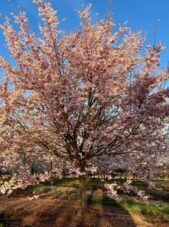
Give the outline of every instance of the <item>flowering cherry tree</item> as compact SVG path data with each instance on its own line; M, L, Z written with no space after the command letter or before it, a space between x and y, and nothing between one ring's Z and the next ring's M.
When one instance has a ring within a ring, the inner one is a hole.
M110 176L117 175L124 175L124 173L126 177L138 177L143 179L149 182L154 176L157 172L159 167L164 168L166 165L168 154L168 134L163 135L162 130L154 135L151 136L151 140L147 138L147 140L139 141L139 144L135 143L126 148L126 154L112 156L108 155L104 155L98 159L93 157L92 161L98 168L98 174L105 175L112 175Z
M15 61L13 65L1 55L0 62L0 67L3 71L3 81L0 86L1 137L0 144L3 151L7 150L11 156L21 152L46 152L69 162L73 166L79 169L82 176L89 167L93 158L98 159L104 155L112 157L134 152L138 157L143 144L147 144L159 135L159 131L164 127L163 120L168 113L168 106L165 98L168 97L169 91L162 86L168 78L167 70L160 71L160 54L164 47L159 42L155 47L147 46L145 56L140 52L144 44L144 39L139 32L133 33L128 27L121 27L115 32L115 25L112 19L108 19L91 24L90 6L80 13L81 22L79 31L65 35L60 32L57 13L49 3L42 0L34 0L35 4L38 6L39 14L42 19L42 24L39 28L41 33L39 37L31 31L24 11L14 18L19 28L19 33L15 30L8 18L1 28L11 55Z

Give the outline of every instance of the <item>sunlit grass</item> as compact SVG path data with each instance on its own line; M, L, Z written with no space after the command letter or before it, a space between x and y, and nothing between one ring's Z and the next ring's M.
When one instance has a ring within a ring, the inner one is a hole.
M146 216L158 219L167 220L169 220L169 205L159 204L161 205L150 204L146 204L138 202L134 200L127 200L119 202L121 206L130 211L131 212L136 212L134 213L142 214Z

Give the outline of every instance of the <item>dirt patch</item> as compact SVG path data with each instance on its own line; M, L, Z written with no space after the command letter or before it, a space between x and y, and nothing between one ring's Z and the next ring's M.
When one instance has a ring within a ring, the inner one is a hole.
M34 200L29 200L29 198L9 198L3 205L1 200L0 203L0 211L8 214L8 217L13 217L13 219L9 219L6 226L13 227L50 227L133 227L138 226L142 227L161 226L169 226L161 223L159 225L155 223L151 223L143 217L138 215L134 215L129 213L125 210L119 213L114 210L110 209L105 209L102 207L98 208L89 208L84 215L81 212L79 205L67 200L62 200L52 196L44 197Z

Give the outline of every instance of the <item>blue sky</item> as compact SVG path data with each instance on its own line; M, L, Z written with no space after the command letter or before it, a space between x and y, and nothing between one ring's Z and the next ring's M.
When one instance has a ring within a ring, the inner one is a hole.
M92 3L92 13L95 20L103 18L109 13L113 13L114 20L117 25L123 25L124 21L129 21L129 26L135 31L143 31L143 34L147 36L147 40L146 43L154 44L155 41L154 36L155 30L156 32L157 41L161 41L167 48L162 54L161 67L163 68L169 61L169 0L112 0L112 4L110 4L110 0L49 0L54 6L58 11L58 15L60 19L66 18L66 22L65 22L60 26L70 32L73 30L78 30L78 25L79 19L77 11L82 9L82 4L89 5L87 4ZM32 0L0 0L0 12L5 16L9 16L11 12L17 14L20 9L25 10L30 20L30 24L32 28L35 32L38 32L37 25L40 22L37 14L37 10L35 6L32 2ZM4 44L4 39L1 32L0 35L0 55L5 55L3 56L8 57L8 52ZM157 23L158 19L160 19L160 24ZM3 18L1 18L0 22L3 22ZM94 15L98 12L99 16Z

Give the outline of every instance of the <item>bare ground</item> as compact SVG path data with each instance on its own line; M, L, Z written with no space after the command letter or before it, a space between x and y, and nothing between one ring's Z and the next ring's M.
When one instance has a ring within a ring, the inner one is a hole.
M147 220L142 216L134 214L130 214L125 210L119 213L115 210L108 208L106 209L102 207L93 207L88 209L86 213L82 215L80 207L74 203L70 201L62 199L59 199L52 195L47 195L49 196L42 197L35 200L30 200L29 197L21 198L9 198L3 201L3 199L0 200L0 213L4 211L7 215L6 222L6 227L58 227L132 227L136 226L141 227L153 227L157 226L161 227L165 227L169 226L169 223L153 223Z

